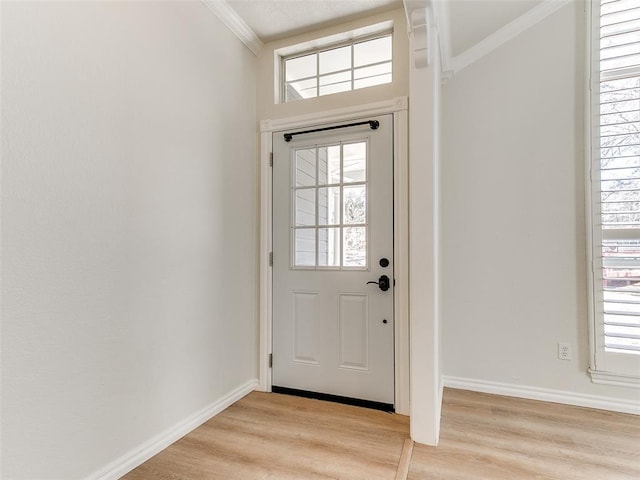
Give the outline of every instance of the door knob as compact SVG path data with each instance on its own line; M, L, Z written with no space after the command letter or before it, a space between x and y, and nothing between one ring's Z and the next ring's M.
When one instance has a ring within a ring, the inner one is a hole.
M380 290L385 291L389 290L390 286L390 280L388 276L386 275L381 275L376 283L376 281L370 281L366 283L369 284L377 284L380 289Z

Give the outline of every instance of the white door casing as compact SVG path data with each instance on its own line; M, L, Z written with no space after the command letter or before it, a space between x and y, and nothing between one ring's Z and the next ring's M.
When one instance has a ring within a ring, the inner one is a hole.
M395 324L395 412L409 416L410 406L409 298L409 256L409 236L408 219L409 215L408 168L408 97L398 97L389 100L294 116L285 118L260 120L260 265L258 361L258 390L271 392L271 370L269 360L272 349L272 303L273 287L272 268L268 260L273 247L272 236L272 171L270 159L272 152L272 132L287 129L309 128L333 122L346 122L352 119L391 113L394 119L394 222L395 294L394 302Z
M376 130L365 125L295 136L289 143L285 141L281 131L273 134L273 246L274 250L273 327L273 385L355 398L390 404L394 402L393 246L393 115L368 118L380 123ZM368 281L377 281L382 274L390 279L389 289L384 291ZM390 264L384 268L378 261L386 257Z

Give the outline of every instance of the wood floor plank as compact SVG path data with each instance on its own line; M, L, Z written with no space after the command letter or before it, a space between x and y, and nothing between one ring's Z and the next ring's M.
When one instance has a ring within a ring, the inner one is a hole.
M355 407L283 395L253 392L124 477L125 480L209 480L228 479L257 480L270 479L293 480L307 479L312 480L340 479L349 480L394 479L403 445L409 434L408 417Z
M436 448L416 445L410 450L408 417L355 407L284 395L253 392L124 477L125 480L379 480L517 480L640 480L640 417L597 410L457 390L445 389L440 445Z
M413 440L409 439L405 439L401 455L397 469L396 473L395 480L407 480L414 444Z
M437 448L415 445L408 480L495 480L544 479L567 480L640 480L640 417L636 416L543 402L450 389L446 389L443 404L440 444Z

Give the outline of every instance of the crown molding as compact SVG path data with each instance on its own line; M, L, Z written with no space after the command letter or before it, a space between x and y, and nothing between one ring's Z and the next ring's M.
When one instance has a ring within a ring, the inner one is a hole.
M460 71L482 58L530 28L569 3L572 0L544 0L541 4L535 7L498 30L467 50L451 59L452 70L456 73Z
M257 56L260 52L264 45L257 35L231 7L225 0L201 0L202 3L213 13Z

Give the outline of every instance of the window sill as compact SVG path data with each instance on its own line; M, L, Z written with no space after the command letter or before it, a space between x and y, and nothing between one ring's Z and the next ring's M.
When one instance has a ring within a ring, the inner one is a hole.
M598 384L602 384L626 387L636 388L640 389L640 376L623 375L609 372L600 371L589 369L589 373L591 377L592 382Z

